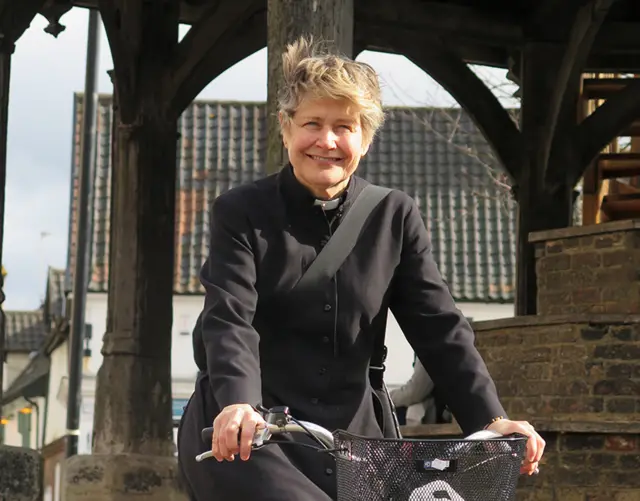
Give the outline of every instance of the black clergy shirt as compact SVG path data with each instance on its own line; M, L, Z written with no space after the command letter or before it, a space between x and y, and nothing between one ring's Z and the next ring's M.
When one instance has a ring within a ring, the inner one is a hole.
M350 180L341 208L326 214L314 202L314 197L296 179L289 165L282 172L227 191L214 201L210 224L210 251L200 275L206 292L201 328L194 332L195 359L200 371L208 376L215 412L231 404L240 403L289 406L294 417L315 422L330 429L340 428L363 434L380 435L373 416L368 379L368 368L375 331L386 326L387 309L391 309L405 336L437 386L465 434L481 429L496 416L505 415L489 373L474 345L474 335L467 320L456 307L434 261L423 219L413 199L403 192L393 190L371 214L354 249L329 285L301 296L288 294L332 234L329 222L334 218L333 230L367 182L355 176Z

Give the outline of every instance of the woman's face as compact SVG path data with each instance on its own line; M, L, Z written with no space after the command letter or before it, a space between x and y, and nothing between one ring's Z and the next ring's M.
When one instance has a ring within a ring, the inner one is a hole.
M354 104L346 100L338 100L327 98L302 100L293 117L283 128L283 140L295 175L299 182L308 188L317 198L328 199L333 198L346 188L349 179L357 168L360 160L366 153L369 146L363 138L359 111Z

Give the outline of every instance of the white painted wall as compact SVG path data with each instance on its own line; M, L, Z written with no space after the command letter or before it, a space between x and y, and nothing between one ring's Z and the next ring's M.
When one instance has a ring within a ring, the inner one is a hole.
M411 376L413 372L414 353L392 314L389 314L387 325L386 342L388 353L386 365L385 380L388 387L392 388L403 385ZM463 314L474 321L489 320L514 317L514 304L476 303L458 303L458 307Z
M5 364L3 364L3 389L6 390L20 373L24 370L30 359L29 354L27 353L20 353L10 352L6 354L5 360Z
M197 318L203 308L203 296L181 296L174 296L173 305L172 373L174 378L195 380L197 368L193 359L192 338L192 330ZM91 343L92 356L87 367L86 373L92 375L96 374L102 363L101 349L102 345L102 339L106 329L107 293L89 293L87 297L85 316L85 323L92 325L93 336Z
M18 418L20 409L27 407L31 407L33 411L29 415L31 420L30 441L31 448L42 448L41 440L42 432L45 420L45 400L42 398L36 398L31 401L36 404L37 408L32 406L33 405L20 397L3 408L3 417L8 418L8 422L4 428L4 444L11 446L22 447L23 443L23 437L18 428Z
M192 330L203 306L203 296L174 296L173 305L172 354L172 390L174 399L188 399L192 394L197 373L197 367L194 361L192 343ZM92 325L92 338L90 343L91 357L86 364L83 376L80 426L79 449L79 454L86 454L91 452L94 413L96 376L103 360L101 353L102 341L106 329L107 299L107 293L89 293L87 297L85 315L85 323ZM178 431L174 430L174 440Z
M47 423L45 431L45 443L48 444L66 435L66 430L68 387L68 343L66 340L56 348L50 355L50 369L48 395L50 396L47 414Z

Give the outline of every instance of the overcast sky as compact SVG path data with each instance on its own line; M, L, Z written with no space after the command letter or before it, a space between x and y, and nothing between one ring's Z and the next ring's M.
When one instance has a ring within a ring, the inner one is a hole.
M56 39L42 31L48 22L39 15L18 42L13 56L9 114L8 165L3 259L7 273L5 310L37 309L44 297L47 266L65 267L67 250L72 112L72 93L83 90L87 24L88 12L75 7L61 19L67 29ZM455 103L449 95L421 70L403 57L365 51L359 58L371 64L379 71L384 87L384 104L421 105L450 105ZM210 99L261 101L266 100L267 71L266 48L230 69L210 84L198 97ZM99 91L111 93L112 87L106 72L112 67L108 44L102 30L101 45ZM506 80L504 71L484 68L475 68L484 77L502 88ZM498 94L503 97L505 92L499 89ZM189 29L183 26L182 35Z

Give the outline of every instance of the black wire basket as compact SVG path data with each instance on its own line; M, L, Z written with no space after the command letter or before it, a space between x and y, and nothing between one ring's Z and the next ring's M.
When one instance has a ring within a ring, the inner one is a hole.
M379 439L362 437L338 430L334 435L338 454L336 460L337 465L338 501L514 501L520 468L525 455L527 436L518 435L482 440L448 439Z

